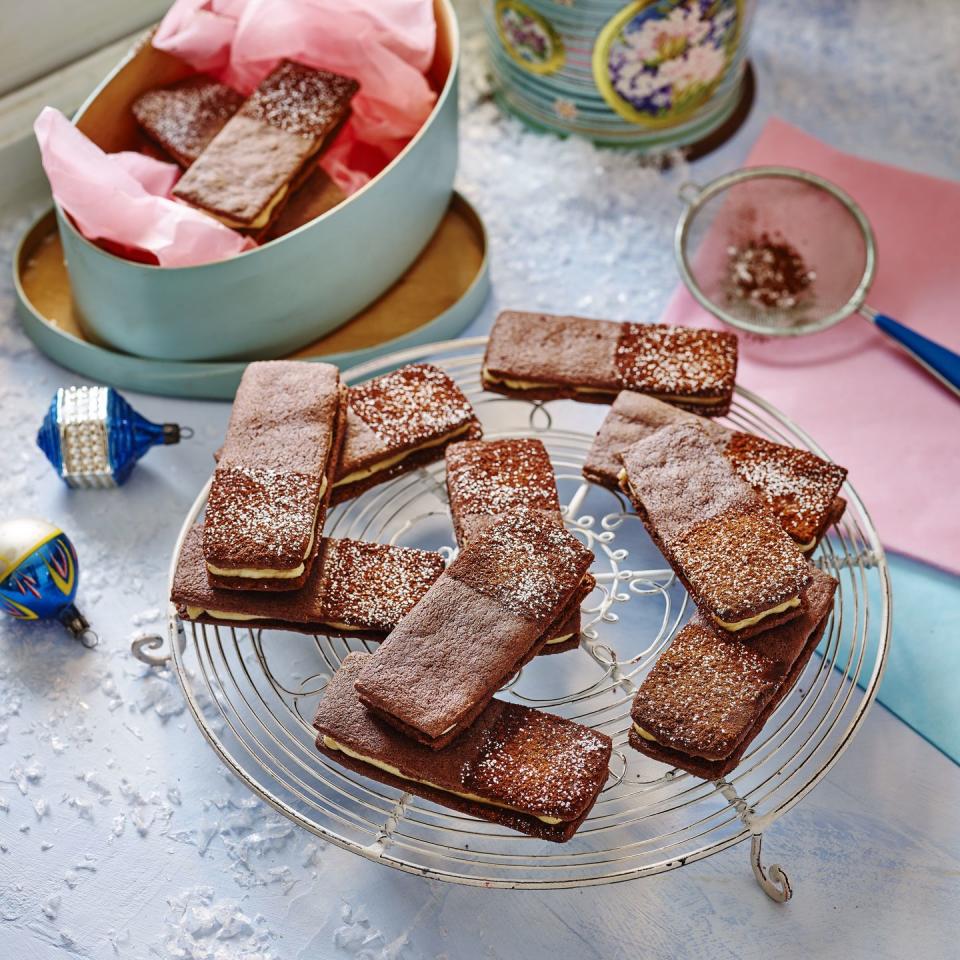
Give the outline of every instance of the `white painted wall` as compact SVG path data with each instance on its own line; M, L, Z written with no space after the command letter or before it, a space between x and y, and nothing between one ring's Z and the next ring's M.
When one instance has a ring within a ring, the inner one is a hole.
M170 4L170 0L0 0L0 95L7 93L87 54L159 18Z

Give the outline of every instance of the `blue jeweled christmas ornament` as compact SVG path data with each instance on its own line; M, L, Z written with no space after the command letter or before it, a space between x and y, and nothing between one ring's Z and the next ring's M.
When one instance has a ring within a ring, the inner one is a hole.
M125 482L137 461L153 446L178 443L181 438L192 436L192 432L175 424L156 424L142 417L111 387L72 386L58 390L38 433L37 443L67 485L74 488L100 488L118 486Z
M85 646L96 646L97 636L74 604L79 578L79 568L76 552L69 538L57 526L38 518L17 518L0 521L0 610L17 619L25 621L57 619Z

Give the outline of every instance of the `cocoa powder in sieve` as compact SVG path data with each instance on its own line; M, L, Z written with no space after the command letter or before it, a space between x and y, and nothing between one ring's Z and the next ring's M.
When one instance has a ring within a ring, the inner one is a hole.
M808 267L800 253L790 244L780 237L763 233L729 249L729 287L728 298L731 302L747 301L761 308L786 310L797 306L808 292L817 274Z

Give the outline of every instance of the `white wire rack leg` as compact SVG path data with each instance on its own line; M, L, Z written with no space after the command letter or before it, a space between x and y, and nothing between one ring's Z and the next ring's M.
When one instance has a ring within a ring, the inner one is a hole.
M751 838L750 860L755 879L767 895L776 902L784 903L791 899L793 893L791 884L785 872L779 864L771 864L769 868L764 867L761 860L762 838L764 829L773 822L767 817L758 817L755 810L743 799L736 792L727 780L716 781L718 788L731 805L750 832Z
M750 860L755 879L768 897L777 902L784 903L790 900L793 895L792 885L787 875L778 863L774 863L765 868L762 863L761 855L762 849L762 833L756 833L751 836Z
M176 612L172 611L170 622L171 626L167 639L158 634L142 634L135 637L131 640L131 651L134 657L149 666L158 667L167 667L173 659L173 642L177 643L182 654L185 649L186 639L182 623L174 617ZM160 653L152 653L149 651L161 651L168 639L170 644L168 649Z

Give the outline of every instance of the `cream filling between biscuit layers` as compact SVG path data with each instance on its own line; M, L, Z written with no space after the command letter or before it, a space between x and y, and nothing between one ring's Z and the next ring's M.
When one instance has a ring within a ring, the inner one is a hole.
M365 479L379 472L386 470L410 456L423 450L438 446L468 431L473 424L469 422L462 426L438 438L431 440L352 472L334 483L334 488Z
M277 618L264 617L259 615L222 611L193 606L185 605L188 620L196 620L199 616L206 615L215 619L243 622ZM369 631L371 628L334 621L322 621L316 625L340 630L361 631Z
M562 389L565 385L555 384L546 382L498 377L491 374L488 368L484 367L482 371L482 379L492 383L499 384L515 390L554 389ZM657 393L645 393L644 395L666 402L681 401L686 404L708 406L721 404L725 402L725 398L709 398L691 397L683 395ZM615 397L621 391L587 386L573 386L574 392L584 394L592 394Z
M726 621L712 614L711 617L715 622L728 632L737 632L755 624L765 618L797 607L801 603L798 595L775 606L762 611L754 615L738 621ZM621 488L635 498L640 499L629 485L629 479L625 469L621 469L618 475L618 481Z
M185 605L186 613L188 619L194 620L203 615L207 615L218 619L236 621L251 621L265 618L259 616L225 611L210 610L200 607Z
M634 731L643 739L654 743L658 742L654 736L634 722L633 727Z
M327 479L325 475L322 480L309 539L302 561L297 567L285 570L269 568L222 568L207 562L206 564L208 571L218 576L250 578L255 579L292 579L301 576L305 570L305 562L312 552L315 540L316 530L316 524L320 506L327 487Z
M237 229L252 230L258 230L267 226L277 206L289 193L292 180L279 187L277 192L273 195L258 215L251 221L245 223L207 210L205 211L229 227ZM317 140L302 162L298 171L294 175L295 179L299 172L305 170L307 165L319 150L324 140Z
M729 622L714 616L713 619L722 627L729 632L736 632L753 625L765 618L795 608L800 604L799 596L787 600L782 603L739 621Z
M487 799L471 793L451 790L427 780L408 776L400 772L398 768L385 762L361 754L346 747L327 735L323 734L324 745L329 749L342 752L348 756L405 780L422 784L436 790L454 795L467 800L519 813L528 816L532 816L546 824L554 825L564 822L558 818L536 815L512 806Z
M267 226L276 207L282 201L289 191L289 184L284 184L271 198L258 215L251 222L244 222L207 210L206 212L227 226L234 229L257 230Z

